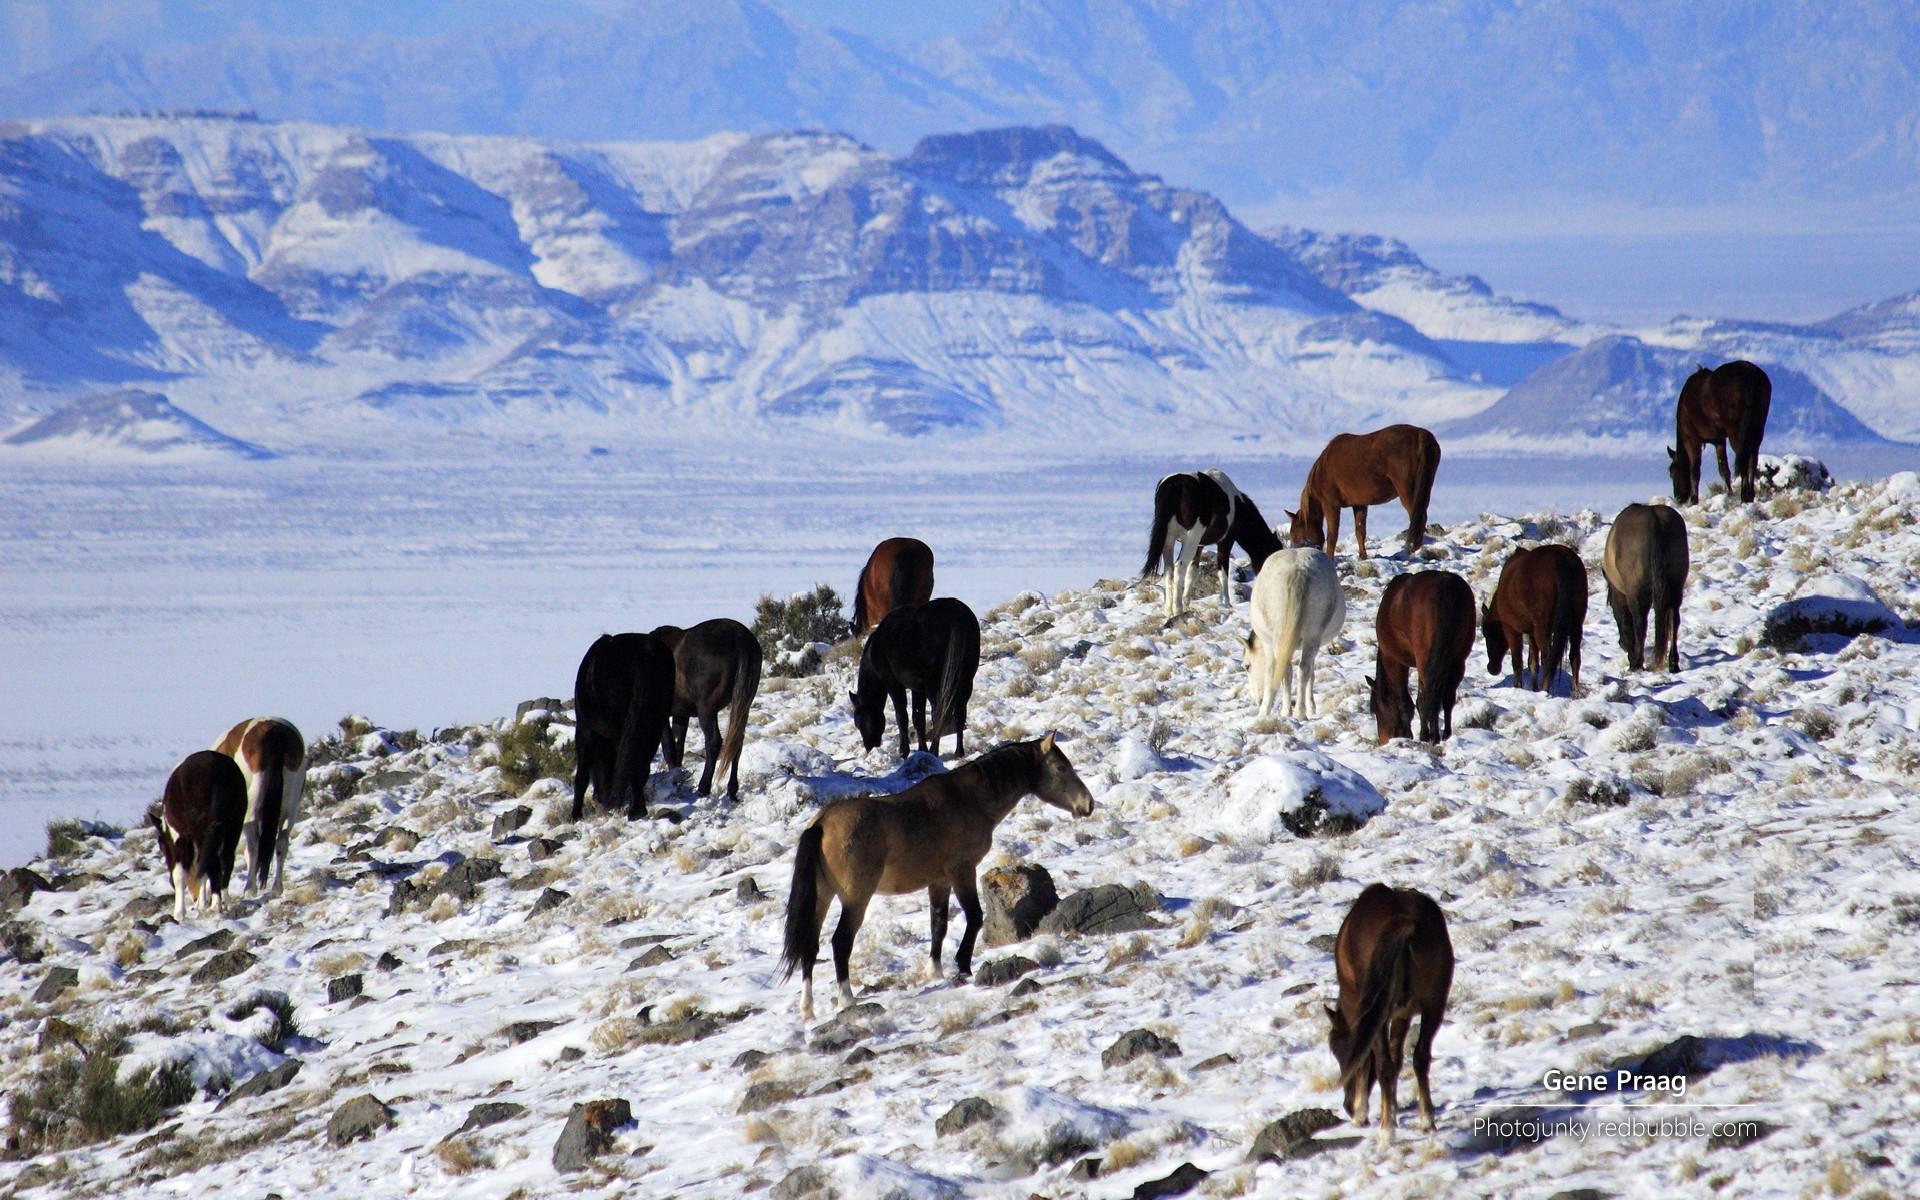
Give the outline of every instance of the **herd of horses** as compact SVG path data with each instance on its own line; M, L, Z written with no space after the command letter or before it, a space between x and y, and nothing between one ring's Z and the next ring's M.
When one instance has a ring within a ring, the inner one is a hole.
M1231 609L1230 551L1244 548L1255 574L1244 660L1261 719L1279 695L1283 716L1314 716L1315 656L1343 628L1348 607L1333 560L1342 509L1353 509L1358 555L1366 556L1366 508L1397 498L1410 516L1403 553L1412 559L1423 545L1441 447L1428 430L1399 424L1369 434L1336 436L1311 466L1284 538L1220 469L1168 475L1156 485L1144 578L1165 572L1164 601L1169 620L1188 609L1201 548L1215 547L1222 603ZM840 1000L851 1005L850 952L872 895L927 891L931 913L931 966L937 976L952 898L966 918L955 965L966 976L983 918L976 877L997 825L1028 795L1083 818L1095 801L1051 732L1040 739L1004 744L893 795L845 798L826 805L798 838L781 951L785 976L803 976L802 1017L813 1018L812 979L821 931L836 898L842 913L831 943ZM1568 661L1570 694L1577 694L1589 582L1583 561L1568 547L1548 544L1514 550L1485 603L1459 574L1437 568L1401 573L1384 588L1375 616L1376 652L1367 698L1378 739L1446 740L1477 626L1496 676L1510 652L1515 684L1550 693ZM701 723L706 761L696 794L709 795L720 770L736 800L744 732L765 664L758 640L741 622L720 617L696 625L599 636L576 670L573 820L582 819L589 789L600 806L641 818L655 755L679 768L690 720ZM1445 917L1431 897L1374 883L1349 908L1335 941L1338 1004L1326 1010L1348 1114L1364 1125L1373 1089L1381 1091L1380 1138L1391 1142L1405 1041L1414 1017L1421 1022L1413 1060L1420 1109L1429 1130L1435 1122L1428 1077L1434 1035L1444 1015L1454 963ZM150 814L181 922L189 903L221 915L237 850L244 853L246 892L280 891L304 782L305 744L290 722L265 716L244 721L178 765ZM854 589L853 634L863 642L850 705L863 747L880 748L890 700L903 759L914 747L935 752L949 733L960 756L980 650L980 621L961 600L933 596L934 552L921 540L894 537L876 546ZM1615 518L1601 569L1629 668L1643 671L1650 615L1654 663L1679 671L1679 609L1689 565L1685 524L1671 506L1631 504ZM1691 375L1680 394L1670 466L1675 502L1697 502L1701 450L1713 443L1730 492L1726 445L1732 443L1742 499L1750 502L1771 387L1761 368L1741 361Z

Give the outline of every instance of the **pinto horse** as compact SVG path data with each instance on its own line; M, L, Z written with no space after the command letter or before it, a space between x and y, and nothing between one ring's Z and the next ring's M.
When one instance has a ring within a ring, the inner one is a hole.
M681 767L690 719L697 716L703 733L705 764L696 795L709 795L717 767L724 762L728 775L728 800L737 801L739 764L748 712L760 683L764 653L751 631L737 620L718 617L684 630L674 626L659 626L650 634L672 652L676 670L676 683L666 747L668 766ZM720 741L718 715L723 706L730 711L725 743Z
M1423 544L1431 495L1441 456L1438 441L1429 430L1406 424L1397 424L1366 434L1339 434L1331 440L1308 471L1297 512L1290 512L1289 541L1295 545L1311 545L1333 553L1338 539L1341 507L1353 508L1358 556L1366 558L1366 507L1398 498L1410 516L1405 545L1409 555Z
M1654 620L1653 657L1673 673L1680 669L1677 647L1680 605L1690 565L1686 526L1678 511L1667 505L1629 504L1615 519L1605 545L1603 572L1608 588L1608 603L1615 617L1622 649L1626 652L1631 670L1643 670L1649 611Z
M1507 650L1512 649L1515 685L1523 687L1523 670L1531 666L1534 690L1550 692L1563 660L1570 658L1571 675L1570 696L1578 692L1584 621L1588 606L1587 569L1577 553L1567 546L1552 543L1516 550L1503 566L1492 601L1481 608L1481 626L1488 653L1488 673L1498 676Z
M892 610L906 604L924 604L932 597L934 583L934 554L926 543L915 538L895 537L879 543L872 552L856 584L852 616L853 634L862 637Z
M1475 601L1470 585L1458 575L1447 571L1425 571L1399 576L1384 591L1376 617L1376 674L1367 678L1379 743L1411 735L1415 703L1409 692L1408 674L1416 668L1419 673L1418 714L1421 740L1436 744L1452 735L1451 715L1473 641Z
M1737 360L1710 370L1702 365L1685 381L1676 405L1676 448L1668 448L1670 476L1675 503L1694 503L1700 499L1699 485L1704 445L1713 444L1723 485L1733 491L1726 446L1731 439L1742 502L1752 502L1755 497L1755 472L1771 401L1771 381L1765 370L1746 360Z
M1314 691L1315 661L1319 651L1343 626L1347 605L1331 558L1319 549L1302 547L1279 550L1266 560L1255 581L1251 603L1252 632L1247 639L1245 656L1253 690L1260 703L1259 717L1268 716L1276 689L1281 690L1284 715L1312 716L1315 711ZM1299 685L1296 692L1294 658L1297 651L1299 662Z
M1023 796L1032 795L1079 818L1090 815L1094 804L1089 792L1050 732L1041 740L1004 744L945 774L932 776L895 795L841 798L827 806L801 835L796 851L785 926L782 959L785 979L798 970L803 977L803 1020L813 1020L812 978L821 929L836 896L841 903L841 918L831 942L842 1005L854 1004L849 963L854 941L872 896L927 890L931 908L931 962L937 976L948 919L948 895L957 896L966 922L955 959L959 976L970 975L973 948L983 917L976 876L979 861L991 851L994 830Z
M1424 893L1375 883L1364 889L1343 920L1335 942L1338 1007L1325 1007L1330 1024L1328 1044L1339 1066L1348 1116L1364 1127L1373 1087L1380 1089L1379 1141L1384 1147L1394 1140L1398 1078L1404 1061L1405 1042L1414 1016L1420 1017L1420 1031L1414 1047L1413 1064L1419 1107L1429 1133L1436 1125L1429 1080L1433 1042L1445 1015L1455 959L1442 909Z
M1231 551L1236 542L1246 549L1256 574L1269 556L1283 546L1251 499L1239 491L1223 471L1216 468L1196 473L1176 473L1163 477L1156 487L1149 545L1142 573L1145 578L1158 574L1164 562L1169 577L1165 593L1165 608L1169 618L1185 610L1190 598L1200 549L1206 545L1216 545L1223 603L1231 609L1232 603L1229 575Z
M305 779L306 744L297 728L283 718L257 717L236 723L211 749L234 759L246 783L247 806L243 830L246 892L253 895L266 887L269 868L273 869L272 893L279 896L283 889L285 867L292 831L298 820Z
M189 899L198 908L223 916L236 851L248 813L248 786L239 766L228 755L210 749L189 754L168 778L161 802L149 809L148 819L157 831L160 853L173 890L175 921L184 923Z
M639 632L600 636L589 648L578 667L575 692L576 758L572 820L581 820L589 781L601 807L615 807L626 797L629 820L646 815L645 788L674 704L677 676L673 653L656 638Z
M895 609L879 622L863 648L856 687L849 695L856 724L866 750L877 749L884 735L886 699L892 699L903 758L909 754L907 695L911 690L919 749L938 751L940 740L948 732L955 734L955 754L963 754L967 708L979 663L980 627L974 612L958 599L947 597ZM927 713L929 701L933 709L930 747Z

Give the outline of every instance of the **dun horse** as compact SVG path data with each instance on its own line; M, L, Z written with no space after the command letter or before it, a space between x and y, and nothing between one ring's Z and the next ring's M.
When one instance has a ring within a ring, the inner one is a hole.
M1620 511L1607 537L1602 569L1608 586L1608 602L1616 621L1621 645L1633 670L1644 669L1649 611L1654 620L1653 659L1672 673L1680 669L1677 645L1680 607L1690 564L1685 523L1677 511L1669 506L1633 504Z
M1169 617L1184 611L1191 597L1199 553L1204 546L1216 545L1223 605L1233 606L1229 575L1231 551L1236 542L1246 549L1256 574L1269 556L1283 546L1251 499L1240 492L1219 468L1201 472L1171 474L1160 480L1155 490L1154 513L1143 577L1152 577L1166 567L1165 610Z
M305 775L306 744L296 727L282 718L256 717L235 724L212 749L233 759L246 783L247 805L243 829L246 892L253 895L266 887L269 868L273 869L272 893L279 896L283 889L285 867L293 828L299 820Z
M1030 794L1079 818L1092 814L1093 798L1050 733L1040 740L1005 744L946 774L932 776L896 795L845 798L828 805L802 834L795 855L782 954L784 978L798 970L804 981L802 1019L813 1019L812 977L821 929L836 896L841 903L841 918L831 941L836 975L843 1006L854 1003L849 964L853 945L871 896L927 890L931 908L931 964L936 977L947 926L949 893L958 898L966 923L955 959L959 976L970 975L973 947L983 919L976 878L978 863L991 849L994 830L1021 798Z
M1366 507L1398 498L1410 516L1404 544L1409 555L1423 544L1432 490L1441 457L1438 441L1428 429L1399 423L1365 435L1343 434L1333 437L1309 470L1297 512L1290 512L1289 542L1336 552L1341 507L1353 508L1358 556L1366 557Z
M682 764L690 718L698 717L703 734L705 763L696 795L709 795L718 765L724 764L728 774L728 799L738 801L738 770L748 712L757 693L763 665L763 652L753 634L740 621L719 617L683 630L674 626L659 626L650 634L672 652L676 669L676 683L666 747L668 765L677 768ZM718 715L723 706L730 711L725 743L720 741Z
M1343 627L1346 605L1332 559L1320 549L1292 548L1275 552L1262 566L1254 584L1251 606L1252 633L1248 637L1245 655L1261 718L1269 715L1276 687L1281 688L1284 715L1314 716L1315 661L1319 650ZM1296 692L1294 660L1297 651L1299 662L1299 685Z
M1474 634L1475 601L1470 586L1458 574L1442 571L1424 571L1397 577L1385 589L1376 615L1376 673L1368 679L1371 711L1376 720L1378 742L1411 735L1415 703L1408 686L1409 671L1419 671L1418 717L1420 739L1434 744L1452 735L1451 717L1459 684L1464 677Z
M934 584L934 554L926 543L915 538L895 537L879 543L872 552L856 584L853 603L852 626L855 637L864 635L894 609L907 604L924 604L932 597Z
M1676 447L1668 450L1670 475L1675 503L1698 502L1702 455L1705 444L1713 444L1723 485L1732 491L1727 448L1730 439L1734 453L1734 471L1739 475L1741 501L1753 502L1758 456L1770 407L1771 381L1763 368L1741 359L1710 370L1702 366L1685 381L1676 405Z
M239 767L225 754L208 750L192 753L177 766L167 781L161 802L148 811L148 820L155 827L162 859L174 893L174 918L184 923L189 899L197 907L222 915L236 851L248 810L248 787Z
M611 808L626 799L629 819L646 815L645 786L668 723L675 696L676 670L672 653L654 637L639 632L601 636L589 647L578 668L575 687L576 759L572 820L581 820L589 781L601 806Z
M962 601L949 597L895 609L877 625L863 648L856 687L850 694L855 722L867 750L877 749L884 735L886 701L891 698L900 734L901 757L909 755L907 700L911 690L918 748L937 752L941 738L949 731L956 737L955 754L963 754L967 709L979 663L980 629L978 619ZM934 712L930 730L927 711L930 701Z
M1325 1008L1330 1022L1329 1046L1338 1062L1348 1116L1364 1127L1374 1086L1381 1092L1380 1144L1391 1145L1394 1136L1398 1077L1404 1061L1405 1042L1414 1015L1421 1021L1412 1059L1419 1106L1429 1133L1436 1125L1429 1078L1434 1039L1445 1013L1455 961L1443 911L1428 895L1409 889L1393 889L1376 882L1365 889L1345 916L1335 941L1338 1006Z
M1488 653L1489 674L1498 675L1508 649L1512 650L1515 686L1524 686L1523 670L1531 667L1535 691L1550 692L1563 660L1570 658L1570 696L1578 692L1584 622L1588 606L1587 572L1578 554L1565 545L1547 544L1515 551L1503 566L1492 602L1481 609L1481 626Z

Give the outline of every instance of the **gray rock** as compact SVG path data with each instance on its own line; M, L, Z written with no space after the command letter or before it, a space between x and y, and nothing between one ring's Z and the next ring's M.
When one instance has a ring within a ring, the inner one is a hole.
M25 867L13 867L0 876L0 911L14 911L26 905L34 892L50 890L53 885L43 876Z
M1063 899L1039 924L1038 931L1047 934L1106 935L1124 932L1160 928L1160 922L1148 914L1160 909L1158 896L1150 886L1143 883L1128 887L1115 884L1106 885L1074 893Z
M1710 1134L1706 1145L1709 1151L1724 1149L1740 1149L1769 1136L1781 1127L1762 1121L1728 1123L1723 1131Z
M450 867L438 880L426 885L417 884L411 879L399 879L393 886L387 911L389 917L398 916L417 904L429 904L440 895L448 895L464 905L477 899L484 884L505 874L501 863L493 858L462 859Z
M1011 990L1010 995L1017 998L1026 996L1042 990L1043 985L1036 979L1031 976L1027 976L1019 981Z
M361 995L364 989L362 973L351 973L331 979L328 983L328 1003L337 1003Z
M526 1106L516 1103L495 1101L476 1104L470 1111L463 1125L457 1130L455 1135L468 1133L523 1116L529 1111Z
M750 903L759 901L766 898L766 894L759 886L752 876L743 876L738 882L735 889L735 898L742 903Z
M785 1081L762 1081L748 1086L736 1113L743 1114L762 1111L792 1099L800 1093L797 1084Z
M1197 1187L1210 1173L1189 1162L1182 1164L1171 1173L1159 1179L1147 1181L1137 1185L1132 1194L1134 1200L1158 1200L1162 1197L1182 1195Z
M556 1170L564 1174L582 1170L596 1157L610 1148L615 1131L633 1121L629 1102L623 1099L591 1101L574 1106L552 1152L552 1161Z
M48 970L32 999L37 1003L48 1003L78 983L78 971L73 967L57 966Z
M557 718L566 718L568 706L566 702L552 697L536 697L519 703L516 707L515 718L516 722L524 721L528 713L543 710Z
M1176 1057L1181 1055L1181 1049L1176 1042L1145 1029L1134 1029L1124 1034L1102 1053L1102 1066L1109 1069L1123 1064L1143 1055L1151 1055L1155 1057Z
M37 936L32 929L17 923L9 923L0 927L0 959L10 958L23 964L38 964L45 956Z
M1077 1181L1092 1181L1099 1178L1103 1161L1099 1158L1090 1156L1082 1159L1075 1163L1068 1171L1068 1178Z
M844 1065L853 1066L862 1064L873 1060L878 1056L871 1048L864 1046L857 1046L843 1060Z
M1332 954L1336 951L1337 934L1321 934L1308 939L1308 946L1328 954Z
M420 841L418 834L402 826L388 826L375 837L373 843L375 847L391 850L400 853L409 852L417 848Z
M525 805L516 805L515 807L497 815L493 821L491 837L496 841L511 836L531 821L533 814L531 808Z
M1049 871L1036 864L1023 864L1016 867L991 870L982 875L979 892L984 915L981 938L985 946L999 946L1026 938L1038 928L1042 920L1059 905L1059 897Z
M539 1021L530 1020L511 1023L506 1028L505 1033L509 1045L519 1045L534 1039L551 1030L559 1027L566 1022L553 1020Z
M526 843L529 861L537 863L550 859L563 848L563 843L550 837L534 837Z
M244 973L257 962L256 957L243 947L224 951L207 960L191 975L192 983L203 986L218 983Z
M375 966L382 971L391 971L396 969L403 963L392 951L383 951Z
M201 952L224 950L231 946L234 940L234 935L231 930L222 929L185 943L174 953L174 960L179 961Z
M857 1043L866 1036L866 1032L853 1023L831 1023L810 1042L810 1048L817 1053L834 1053L845 1049Z
M1596 1188L1586 1187L1558 1191L1550 1196L1546 1200L1612 1200L1614 1194Z
M750 1071L764 1061L771 1057L767 1052L757 1049L749 1049L741 1052L732 1062L732 1067L737 1070Z
M668 963L674 961L674 955L663 945L656 944L634 960L632 965L636 969L647 968Z
M216 1109L225 1109L230 1105L244 1099L269 1093L286 1085L299 1073L304 1064L299 1058L289 1058L281 1063L258 1072L228 1092L219 1102Z
M1039 964L1033 960L1019 955L1009 955L982 963L974 972L974 981L977 986L990 987L1003 985L1014 981L1030 972L1038 969Z
M1571 1027L1566 1031L1563 1040L1570 1041L1582 1040L1602 1035L1612 1031L1615 1027L1612 1023L1601 1020L1596 1020Z
M809 1164L796 1167L774 1185L769 1194L772 1200L805 1200L816 1197L831 1197L833 1193L828 1185L828 1177L821 1167Z
M568 1046L562 1048L558 1056L558 1062L569 1063L582 1059L585 1055L585 1051L577 1046Z
M999 1118L998 1110L989 1102L979 1097L968 1097L957 1102L944 1114L936 1120L935 1131L938 1136L948 1136L979 1124L993 1122Z
M1297 1111L1271 1122L1261 1130L1247 1156L1249 1161L1273 1160L1282 1161L1305 1157L1321 1147L1311 1144L1315 1134L1339 1125L1341 1119L1328 1109L1316 1107Z
M329 1120L327 1133L330 1146L339 1147L372 1137L395 1123L393 1109L369 1093L352 1098L340 1106Z
M530 909L529 916L537 916L548 911L559 907L571 898L571 893L560 889L548 887L542 893Z

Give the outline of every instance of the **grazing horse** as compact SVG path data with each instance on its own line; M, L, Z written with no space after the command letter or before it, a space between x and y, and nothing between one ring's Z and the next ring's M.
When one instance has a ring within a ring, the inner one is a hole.
M1368 434L1340 434L1331 440L1308 471L1297 512L1290 512L1289 541L1294 545L1312 545L1334 553L1338 538L1341 507L1353 508L1358 556L1366 558L1366 507L1398 498L1410 516L1404 545L1409 555L1423 544L1432 489L1441 457L1438 441L1428 429L1399 423Z
M601 807L615 807L627 796L629 820L646 815L645 786L672 712L677 680L673 653L649 634L601 635L589 648L578 667L575 692L576 766L571 820L580 821L589 780Z
M1342 628L1347 605L1331 557L1319 549L1301 547L1281 550L1269 556L1255 580L1251 604L1252 632L1247 639L1245 657L1262 718L1269 714L1277 685L1282 691L1284 716L1315 715L1314 691L1316 653ZM1296 693L1293 660L1298 651L1300 684Z
M240 769L230 756L211 750L193 752L172 771L159 804L149 809L148 818L156 830L162 859L173 889L175 921L185 922L188 899L197 907L223 916L226 894L242 829L248 813L248 787Z
M956 737L955 754L963 754L967 709L979 663L980 629L977 617L962 601L949 597L895 609L879 622L863 647L856 689L849 693L855 721L866 750L878 749L884 733L886 699L891 698L900 734L901 757L910 754L906 700L911 689L919 748L937 753L941 737L949 731ZM934 707L929 746L928 702Z
M1578 692L1584 621L1588 606L1587 569L1577 553L1567 546L1552 543L1516 550L1503 566L1492 601L1481 608L1481 628L1488 652L1488 673L1498 676L1507 650L1512 650L1515 686L1523 686L1523 669L1532 667L1534 690L1550 692L1564 659L1570 658L1571 675L1570 696Z
M1143 577L1155 576L1164 564L1169 575L1164 598L1168 617L1184 611L1191 596L1199 552L1206 545L1216 545L1223 603L1231 609L1232 599L1229 577L1231 551L1236 542L1246 549L1255 572L1259 571L1268 557L1283 546L1251 499L1239 491L1223 471L1216 468L1196 473L1176 473L1163 477L1156 486L1153 519Z
M1676 405L1676 448L1668 448L1670 476L1675 503L1697 503L1704 445L1713 444L1723 485L1732 492L1726 443L1732 441L1735 468L1740 478L1741 501L1754 501L1757 462L1771 400L1771 381L1764 369L1740 359L1710 370L1702 365L1685 381Z
M247 805L243 829L246 893L255 894L266 886L269 867L273 868L272 894L281 895L292 830L299 819L305 776L306 745L298 729L283 718L257 717L236 723L211 749L234 759L246 783Z
M1472 589L1460 575L1443 571L1426 571L1399 576L1384 590L1376 618L1376 675L1368 677L1371 710L1376 720L1378 742L1411 735L1415 704L1408 687L1409 670L1419 670L1418 714L1421 740L1436 744L1452 735L1451 716L1472 644L1476 609Z
M781 959L786 979L798 969L804 981L802 1019L813 1018L812 976L821 931L833 899L841 901L841 918L831 942L842 1005L854 1004L849 967L852 946L873 894L903 894L925 888L931 904L931 966L937 977L948 920L948 894L957 895L966 923L956 957L958 976L970 975L973 947L983 919L976 878L978 863L991 850L993 832L1021 798L1030 794L1079 818L1092 814L1093 798L1050 732L1040 740L1004 744L945 774L932 776L895 795L849 797L829 804L802 834L796 850Z
M697 716L703 733L705 764L696 795L709 795L718 764L724 763L728 774L728 799L737 801L739 763L749 707L757 693L763 665L763 651L748 627L731 618L716 618L684 630L674 626L659 626L650 634L672 652L676 669L676 684L671 714L671 730L666 742L668 765L677 768L682 765L689 719ZM718 714L722 707L729 707L729 724L724 745L719 738Z
M1455 961L1443 911L1425 893L1373 883L1362 892L1341 923L1335 946L1339 1007L1325 1007L1330 1023L1329 1046L1338 1062L1348 1116L1364 1127L1371 1093L1377 1083L1381 1094L1379 1141L1384 1147L1394 1140L1397 1085L1412 1017L1420 1017L1420 1031L1414 1047L1413 1064L1419 1107L1429 1133L1436 1127L1429 1077L1433 1042L1446 1010Z
M1680 670L1677 646L1680 606L1690 565L1686 526L1678 511L1667 505L1629 504L1616 518L1606 541L1602 570L1608 586L1608 603L1615 617L1622 649L1626 652L1631 670L1644 669L1649 610L1654 619L1653 660L1664 661L1667 672Z
M895 537L881 542L874 549L861 573L854 592L852 627L855 636L863 636L891 611L905 604L924 604L932 597L934 584L934 554L926 543L915 538Z

